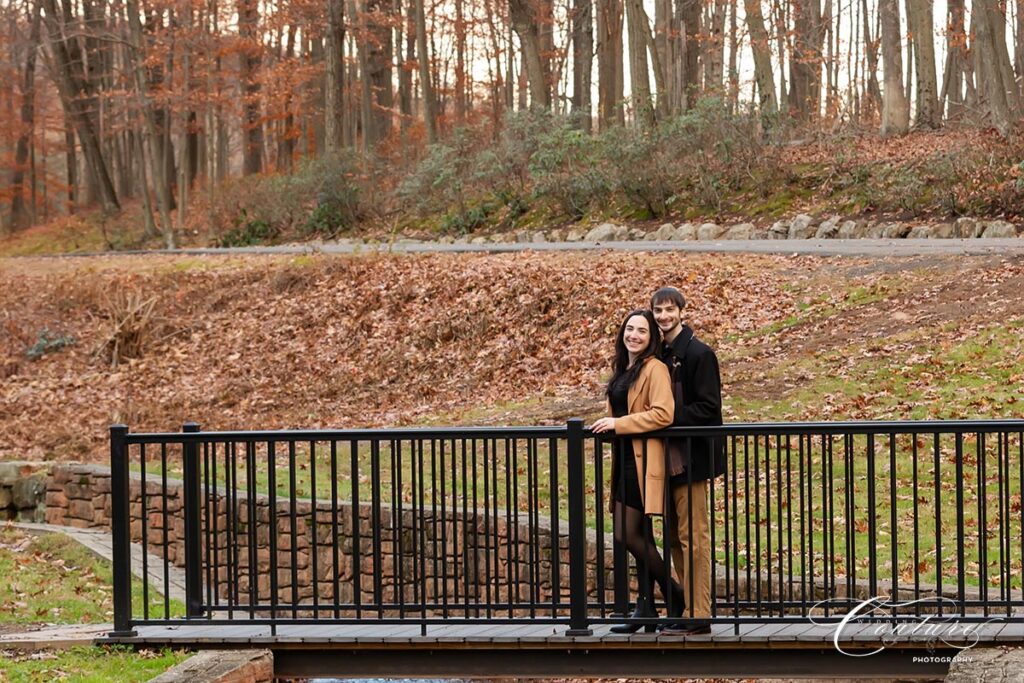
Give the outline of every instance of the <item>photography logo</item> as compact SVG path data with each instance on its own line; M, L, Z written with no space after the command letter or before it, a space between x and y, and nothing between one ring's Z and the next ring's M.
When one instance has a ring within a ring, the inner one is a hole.
M869 657L889 648L923 643L930 656L913 658L915 662L958 660L980 641L979 631L984 625L1001 621L1003 617L988 617L982 620L966 620L961 613L960 604L955 600L943 597L932 597L903 601L894 601L888 596L876 596L851 605L847 599L833 598L817 602L809 613L812 624L834 626L832 642L837 651L849 657ZM875 636L882 643L878 648L866 651L844 649L844 642L848 648L855 635L862 640L864 636ZM947 649L951 648L961 651L954 657L938 657L934 654L937 648ZM847 607L845 614L838 614Z

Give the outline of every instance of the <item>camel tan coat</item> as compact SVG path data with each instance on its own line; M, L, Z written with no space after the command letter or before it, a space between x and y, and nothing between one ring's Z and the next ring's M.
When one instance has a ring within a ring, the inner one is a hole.
M672 424L674 417L674 402L669 371L665 364L653 357L648 357L636 381L629 389L627 398L628 414L615 419L615 435L641 434L666 428ZM633 449L638 473L644 474L641 495L647 515L664 515L665 495L665 461L664 438L633 438ZM615 482L617 463L613 457L612 476ZM647 457L645 474L643 459L645 443ZM607 406L608 414L612 415L610 402ZM614 510L614 499L610 506Z

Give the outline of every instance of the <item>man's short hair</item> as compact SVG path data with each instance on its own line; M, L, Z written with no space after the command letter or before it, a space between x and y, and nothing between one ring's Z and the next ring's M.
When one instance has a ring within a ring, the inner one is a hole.
M674 303L681 311L685 306L685 299L682 293L677 289L673 287L663 287L654 292L651 298L651 306L652 310L657 304Z

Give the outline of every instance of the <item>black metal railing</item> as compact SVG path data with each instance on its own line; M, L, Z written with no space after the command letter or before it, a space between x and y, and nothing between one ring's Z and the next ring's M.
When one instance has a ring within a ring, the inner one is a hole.
M621 622L636 594L636 568L615 538L608 503L612 440L590 434L578 419L561 426L535 427L310 431L203 432L190 423L180 433L130 434L125 426L111 427L111 513L114 541L114 634L129 634L135 625L182 623L411 623L415 624L548 622L582 634L595 624ZM834 619L864 607L865 600L888 595L886 604L872 603L873 618L897 619L934 611L979 621L994 617L1024 622L1022 492L1024 485L1024 420L1003 421L804 423L669 429L644 438L714 439L725 452L728 472L709 484L712 620L724 623ZM130 573L130 542L141 544L146 577L185 567L185 606L156 597L147 577L133 594ZM671 569L671 526L658 522L647 531ZM644 439L641 470L648 466Z

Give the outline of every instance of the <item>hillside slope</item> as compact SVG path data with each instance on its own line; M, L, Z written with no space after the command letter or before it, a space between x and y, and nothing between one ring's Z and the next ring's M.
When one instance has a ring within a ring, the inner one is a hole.
M209 429L387 426L409 424L527 424L598 414L615 330L627 310L644 305L654 287L669 283L681 285L690 300L689 317L699 334L720 348L729 419L822 419L835 416L914 415L911 395L867 398L896 376L888 364L931 374L910 378L941 392L961 386L957 377L979 378L982 366L996 385L1021 372L1017 326L1024 317L1024 264L996 259L867 260L805 257L662 254L527 254L321 257L107 257L87 259L11 259L0 261L0 458L105 459L106 427L124 421L134 430L175 430L190 419ZM974 356L945 371L931 364L943 349L980 335L1004 335L995 339L998 357ZM978 415L1013 415L1019 381L1004 400L974 410L966 399L961 407ZM115 343L122 350L137 344L140 353L111 362Z

